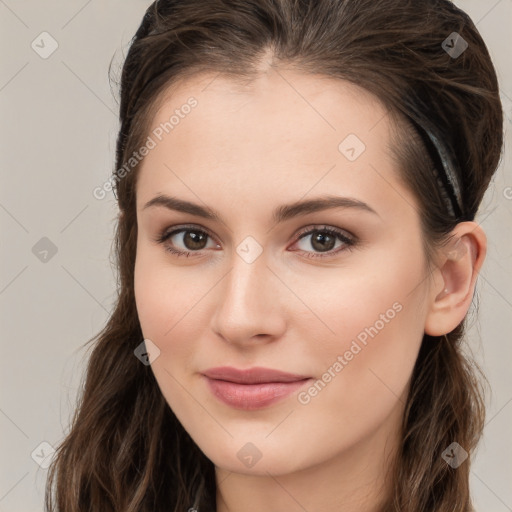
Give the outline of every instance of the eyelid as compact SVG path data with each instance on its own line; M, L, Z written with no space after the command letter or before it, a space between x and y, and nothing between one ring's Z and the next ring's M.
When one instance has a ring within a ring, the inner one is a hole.
M297 242L303 235L309 234L308 235L315 231L332 231L339 235L343 236L349 240L355 242L357 238L353 234L346 230L345 229L332 226L325 224L318 224L314 225L311 225L307 227L300 230L295 236L297 238Z
M161 241L161 239L167 239L172 236L183 231L188 231L186 230L194 231L198 231L203 232L218 243L216 237L206 228L199 225L191 224L189 225L178 225L172 226L168 228L163 229L157 236L155 241Z

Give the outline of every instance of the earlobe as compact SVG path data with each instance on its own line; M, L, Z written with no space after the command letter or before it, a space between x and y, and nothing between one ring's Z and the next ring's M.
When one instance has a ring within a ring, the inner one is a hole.
M440 336L448 333L457 327L464 318L472 302L477 277L484 260L486 252L486 237L482 228L474 222L464 222L457 225L453 233L452 242L446 247L440 250L439 259L439 265L436 271L436 283L433 287L425 323L425 333L434 336Z

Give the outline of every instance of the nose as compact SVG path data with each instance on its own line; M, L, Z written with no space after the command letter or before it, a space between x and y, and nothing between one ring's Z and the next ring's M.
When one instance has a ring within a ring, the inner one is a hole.
M263 253L253 263L248 263L236 254L233 259L233 266L219 285L216 299L218 304L212 319L212 328L215 334L226 342L243 347L268 343L281 337L286 328L286 313L283 307L282 298L287 299L283 295L283 284L276 276L274 271L269 267Z

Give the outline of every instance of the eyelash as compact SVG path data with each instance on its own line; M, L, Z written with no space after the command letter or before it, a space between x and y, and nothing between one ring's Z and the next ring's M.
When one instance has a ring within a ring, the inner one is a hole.
M342 231L338 229L324 226L320 228L316 226L315 227L298 233L296 242L294 244L303 238L318 232L328 234L335 237L344 243L344 247L340 248L333 252L321 253L312 253L304 250L306 257L315 259L332 257L343 251L350 251L354 249L356 245L356 241L355 237L349 237ZM192 231L204 234L213 239L213 237L206 231L193 226L184 226L168 232L168 229L163 230L154 241L160 244L164 245L165 250L176 256L196 257L194 256L201 251L183 251L175 249L165 243L168 239L177 234L183 232Z

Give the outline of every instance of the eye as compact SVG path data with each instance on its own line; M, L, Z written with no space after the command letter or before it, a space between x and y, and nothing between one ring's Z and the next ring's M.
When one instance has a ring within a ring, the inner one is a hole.
M315 228L299 234L299 239L295 245L302 243L301 250L307 252L306 257L311 258L318 258L331 257L345 250L350 250L354 248L356 244L356 238L346 232L339 229L323 226L315 226ZM320 253L312 253L306 249L308 246L313 248L313 250L320 251ZM336 246L337 241L340 243ZM309 241L306 240L311 237ZM332 251L336 248L338 250Z
M185 257L195 256L195 253L208 248L206 243L208 238L212 238L205 230L192 227L183 227L170 231L164 230L155 241L163 245L167 251L178 256L187 256ZM180 244L186 248L184 249L176 249L176 245ZM213 246L220 247L217 243ZM167 243L171 240L172 244Z
M345 250L350 250L354 248L356 244L356 238L341 229L323 226L317 226L307 231L303 231L297 235L299 238L293 245L302 244L300 250L306 253L306 257L311 258L318 258L331 257ZM214 238L206 231L193 226L183 226L179 228L171 230L165 230L154 240L158 243L162 244L167 251L177 256L184 256L189 257L194 256L204 250L212 247L207 245L208 239ZM219 243L213 242L213 248L220 248ZM308 251L307 246L312 247L314 251L319 251L319 253ZM175 248L181 244L184 248ZM308 237L312 237L307 243L306 241Z

